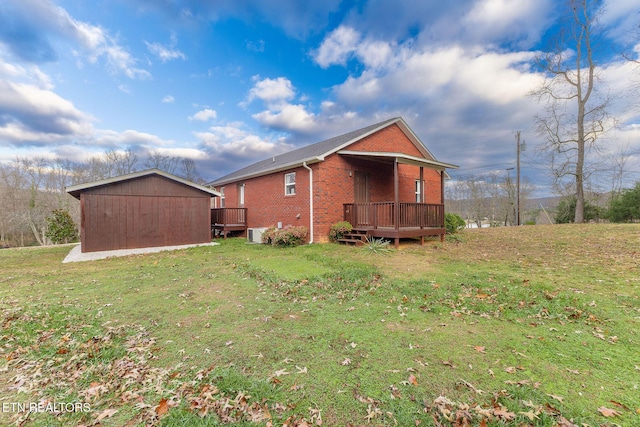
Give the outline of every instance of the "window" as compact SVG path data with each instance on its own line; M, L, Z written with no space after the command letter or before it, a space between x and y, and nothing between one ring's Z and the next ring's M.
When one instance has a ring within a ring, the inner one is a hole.
M221 195L220 200L220 207L223 208L225 207L225 187L221 187L220 190Z
M295 195L296 193L295 184L296 174L294 171L293 173L289 173L285 174L285 195Z
M239 207L244 207L245 201L245 184L239 184L238 187L238 199Z
M420 180L416 180L415 183L415 199L416 203L421 203L423 202L422 195L422 188Z

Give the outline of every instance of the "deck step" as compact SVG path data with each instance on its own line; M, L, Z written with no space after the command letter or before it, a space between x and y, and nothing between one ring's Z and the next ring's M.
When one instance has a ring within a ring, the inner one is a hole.
M349 245L361 245L365 243L367 236L366 231L362 230L354 230L349 233L345 233L342 238L338 239L338 242L343 243Z

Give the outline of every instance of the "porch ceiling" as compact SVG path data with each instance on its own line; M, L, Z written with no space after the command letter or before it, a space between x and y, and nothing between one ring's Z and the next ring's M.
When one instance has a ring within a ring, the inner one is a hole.
M387 163L392 163L395 161L402 164L407 164L445 171L445 169L458 169L457 165L450 164L446 163L413 156L401 153L383 152L368 152L360 151L340 150L337 154L360 158Z

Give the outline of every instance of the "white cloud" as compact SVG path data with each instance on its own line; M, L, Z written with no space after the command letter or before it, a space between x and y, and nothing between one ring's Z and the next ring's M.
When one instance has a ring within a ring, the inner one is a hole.
M150 43L145 41L146 46L151 53L155 55L164 63L168 61L179 59L186 60L186 55L182 52L173 46L166 47L159 43Z
M199 111L192 116L189 117L190 122L191 121L195 120L200 121L208 121L216 118L217 114L215 110L207 109L206 109Z
M83 137L88 135L92 132L91 117L77 109L72 103L53 92L27 83L18 83L6 80L0 78L0 91L3 95L0 99L0 141L11 144L25 144L39 145L58 140L71 137Z
M248 99L249 103L255 99L259 99L265 102L270 103L286 101L290 100L295 96L295 91L291 81L284 77L279 77L275 79L266 78L261 80L260 81L259 76L254 76L255 85L249 91Z
M27 65L23 66L6 62L4 59L4 53L2 50L2 46L0 44L0 79L5 78L14 82L18 83L20 82L29 84L45 90L53 90L54 86L50 77L50 76L45 73L36 65Z
M254 41L246 41L245 44L248 50L251 51L256 52L260 52L258 53L264 52L265 46L265 41L261 39L260 40Z
M144 147L150 149L158 149L167 148L175 144L175 141L163 139L156 135L138 131L136 130L126 130L121 132L110 130L97 130L94 136L94 140L97 145L113 147L130 147L135 146Z
M228 171L243 167L253 162L262 160L270 156L280 154L285 152L291 150L292 146L284 142L278 138L273 139L268 137L260 136L255 133L245 130L243 123L230 123L224 126L215 126L210 128L208 132L194 132L194 136L200 141L203 149L209 153L211 158L216 159L224 159L224 164L221 170Z
M130 78L147 78L151 76L149 72L136 66L136 60L125 47L121 46L116 38L112 36L102 27L74 19L65 9L55 4L50 0L21 0L9 2L15 25L21 28L20 37L5 37L4 41L16 57L23 59L29 62L50 61L57 59L57 51L62 51L61 44L79 45L81 53L74 46L70 50L82 65L81 58L85 58L91 63L95 63L100 59L104 59L110 71L117 74L123 74Z
M316 62L323 68L338 64L345 65L348 59L357 48L361 38L360 34L351 27L344 26L340 26L329 35L322 43L313 56Z
M267 109L259 113L253 114L251 117L264 126L280 130L292 132L301 132L306 133L311 131L316 128L313 114L307 111L306 106L299 104L293 104L289 102L296 96L295 89L291 81L283 77L272 79L267 78L260 80L258 76L254 76L254 86L250 89L248 97L248 102L258 98L265 103ZM308 100L308 96L302 96L303 99Z
M462 19L459 26L462 38L476 44L485 43L493 43L501 41L517 40L528 46L539 40L549 21L552 12L556 6L551 0L482 0L477 2Z
M609 36L613 38L618 39L624 44L632 44L637 42L638 38L638 26L640 3L638 0L606 0L603 5L601 10L603 11L600 21L609 28Z
M301 105L296 105L288 104L275 111L265 111L252 115L253 118L263 125L273 128L289 131L306 133L310 133L316 129L315 116L307 111L305 107Z
M170 95L166 95L162 100L161 102L164 103L172 103L176 100L175 99L174 97Z
M431 100L440 103L444 100L431 99L457 89L458 93L465 93L465 99L475 98L474 102L490 102L496 104L503 104L521 99L538 82L539 77L527 69L526 64L534 58L535 53L531 52L500 53L480 50L466 50L459 46L451 46L434 50L417 50L414 45L400 46L388 55L388 59L383 62L375 62L358 76L351 76L343 83L334 87L334 92L340 101L350 105L371 103L384 98L387 104L400 105L410 100ZM447 103L456 103L456 99L446 99ZM361 45L367 50L367 43Z

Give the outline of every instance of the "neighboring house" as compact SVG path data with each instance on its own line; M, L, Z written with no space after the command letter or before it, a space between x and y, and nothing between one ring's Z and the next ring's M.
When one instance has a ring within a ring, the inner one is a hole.
M349 221L357 231L370 236L394 239L397 247L400 238L444 235L444 190L445 169L458 166L437 161L402 118L395 118L258 162L216 180L208 184L224 195L212 212L214 227L225 233L230 230L257 229L272 226L306 226L309 230L309 242L326 242L332 224L344 220Z
M215 191L156 169L144 171L74 186L67 187L66 191L80 201L81 209L81 251L84 252L207 243L211 241L211 198L220 194Z

